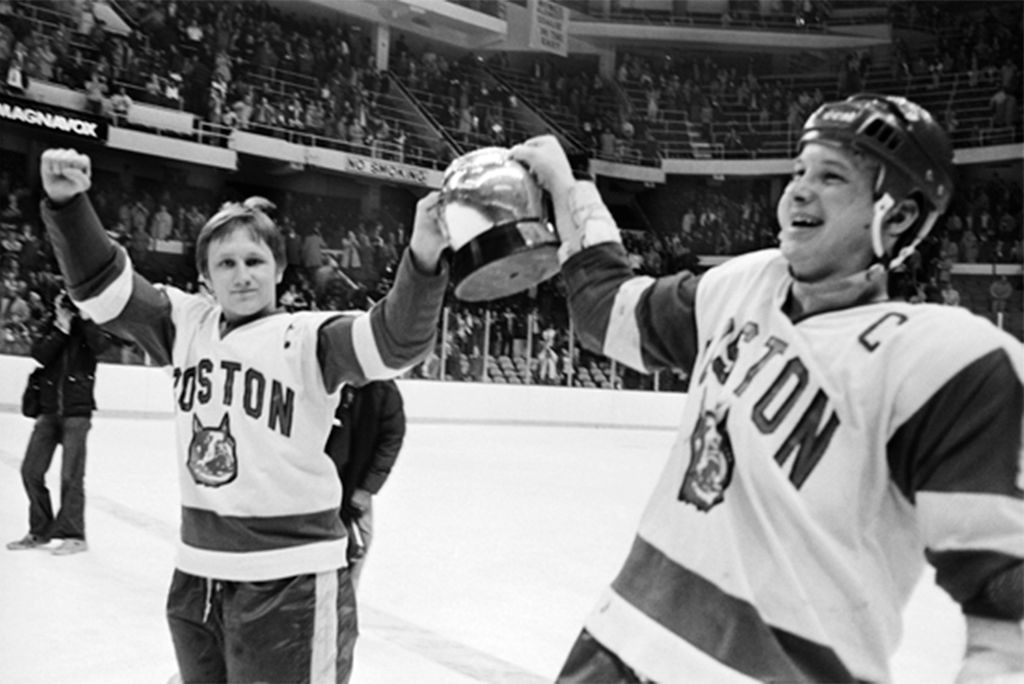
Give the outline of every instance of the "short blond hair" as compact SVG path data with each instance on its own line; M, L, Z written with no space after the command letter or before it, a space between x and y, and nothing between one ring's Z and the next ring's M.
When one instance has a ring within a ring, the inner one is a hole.
M196 266L200 275L208 277L208 253L210 243L214 240L221 239L239 229L245 229L255 239L266 244L271 251L277 265L285 264L285 239L280 230L267 213L277 208L272 202L263 197L253 196L242 202L225 202L220 208L206 223L200 231L196 241Z

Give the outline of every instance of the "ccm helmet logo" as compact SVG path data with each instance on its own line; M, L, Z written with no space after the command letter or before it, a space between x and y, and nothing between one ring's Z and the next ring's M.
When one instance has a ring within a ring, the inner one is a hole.
M852 123L858 116L858 112L849 110L843 110L833 109L827 111L822 114L822 119L826 121L832 121L844 123Z

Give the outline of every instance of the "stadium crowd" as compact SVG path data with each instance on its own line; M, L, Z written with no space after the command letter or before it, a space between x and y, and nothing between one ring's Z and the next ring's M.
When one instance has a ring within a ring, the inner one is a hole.
M824 99L869 87L878 72L865 52L840 57L834 93L802 87L762 71L750 60L744 68L718 63L713 57L654 60L640 55L622 54L615 77L618 87L642 93L639 107L620 107L596 71L533 57L519 82L510 56L500 53L484 62L471 54L456 59L408 45L401 34L392 46L390 74L377 71L369 35L341 19L313 22L264 3L177 2L138 0L122 4L139 29L124 36L103 29L88 0L78 3L0 2L0 63L7 92L20 93L33 78L83 90L91 107L121 125L134 100L193 112L213 126L328 139L342 148L442 167L459 149L510 144L522 137L515 115L521 83L534 104L557 120L594 156L658 160L660 135L675 117L695 126L703 136L733 151L757 150L760 136L796 126ZM570 338L563 294L557 278L531 292L486 306L471 306L454 300L440 332L437 353L414 370L416 376L584 384L581 368L597 386L642 386L641 380L577 349ZM388 289L393 266L406 243L409 217L360 216L352 200L285 193L275 198L278 220L288 237L288 269L280 292L283 308L339 309L365 306ZM701 268L701 257L724 257L776 244L776 228L769 182L741 186L686 184L646 213L659 219L642 226L620 221L636 272L652 275ZM223 200L242 199L243 188L228 188L225 197L180 183L155 183L98 172L92 195L102 219L150 278L192 290L198 287L189 251L198 229ZM898 21L936 33L935 50L914 52L898 41L891 62L894 76L907 79L933 78L936 89L949 88L948 74L961 75L970 86L994 87L990 123L1019 125L1020 39L1001 20L1002 5L965 23L933 3L900 3ZM903 293L909 299L958 304L951 271L953 263L1021 263L1021 182L994 175L961 188L952 207L909 266ZM36 212L37 197L17 171L27 166L16 154L0 173L0 352L24 353L32 333L45 323L60 285ZM386 113L392 87L401 87L426 107L437 127L414 131ZM140 361L136 350L124 346L109 354ZM685 386L685 378L673 378L661 386Z

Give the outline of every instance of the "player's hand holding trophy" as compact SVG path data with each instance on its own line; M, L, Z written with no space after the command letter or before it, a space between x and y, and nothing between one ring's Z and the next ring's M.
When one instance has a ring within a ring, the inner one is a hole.
M453 161L444 173L438 208L439 223L448 234L453 252L452 269L456 297L467 302L495 300L526 290L553 276L559 269L557 254L559 240L550 221L549 199L528 169L510 156L509 150L501 147L485 147L466 154Z

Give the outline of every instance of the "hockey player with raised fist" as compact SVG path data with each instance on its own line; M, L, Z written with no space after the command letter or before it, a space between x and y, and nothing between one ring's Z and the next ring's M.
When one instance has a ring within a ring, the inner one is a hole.
M681 368L692 375L677 441L642 519L624 566L588 618L559 675L559 682L822 682L889 681L889 661L900 640L902 612L929 562L938 583L963 609L968 646L957 682L1020 681L1024 676L1024 500L1022 472L1023 353L1017 340L965 309L889 300L888 273L909 256L950 203L955 174L950 140L928 112L901 97L862 94L821 106L805 123L791 180L778 201L779 247L739 256L696 277L688 272L655 279L633 273L617 229L592 182L576 181L555 138L535 138L511 150L553 195L561 261L572 317L584 345L641 371Z
M154 286L134 271L126 253L107 236L86 194L91 185L89 157L72 150L47 150L40 159L44 192L41 213L73 300L98 323L120 336L131 338L172 372L181 496L181 535L167 603L167 615L182 682L348 682L357 630L355 598L346 562L346 532L338 513L343 491L334 466L323 452L342 384L395 377L419 361L432 347L448 275L440 254L448 244L435 219L436 192L419 201L411 240L390 293L367 312L287 312L277 308L276 289L285 269L285 238L271 217L273 206L261 197L224 205L201 229L196 244L197 271L214 299L166 286Z

